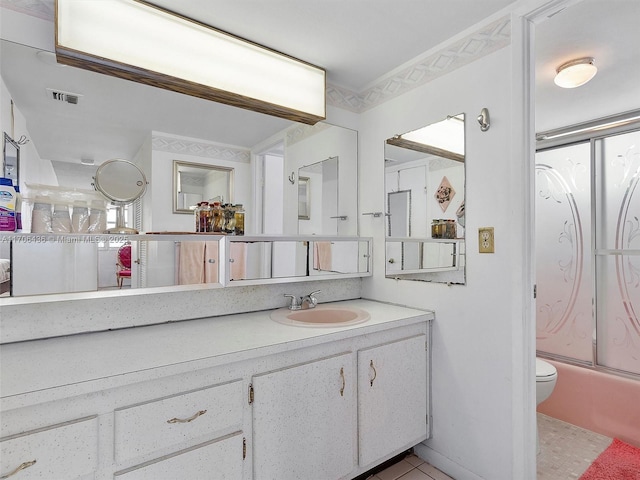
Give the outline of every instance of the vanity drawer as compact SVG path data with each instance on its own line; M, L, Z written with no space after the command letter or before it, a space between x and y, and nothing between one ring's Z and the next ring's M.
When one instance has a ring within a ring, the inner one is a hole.
M184 443L195 443L212 439L236 430L241 430L242 424L243 396L242 381L238 380L164 398L115 410L115 461L120 462Z
M165 480L186 479L191 480L208 479L241 480L243 476L243 438L241 432L236 432L221 439L180 452L127 470L115 473L114 480Z
M41 479L66 479L91 478L97 467L98 443L98 420L96 416L92 416L5 438L0 441L0 477L5 478L15 471L15 478L20 480Z

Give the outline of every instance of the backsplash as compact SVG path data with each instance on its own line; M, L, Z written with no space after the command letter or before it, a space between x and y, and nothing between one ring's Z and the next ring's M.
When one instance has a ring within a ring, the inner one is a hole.
M283 294L304 295L316 290L322 291L317 296L320 303L361 298L361 278L346 279L220 288L187 291L98 298L2 306L0 336L0 343L6 343L88 332L137 326L279 308L288 304Z

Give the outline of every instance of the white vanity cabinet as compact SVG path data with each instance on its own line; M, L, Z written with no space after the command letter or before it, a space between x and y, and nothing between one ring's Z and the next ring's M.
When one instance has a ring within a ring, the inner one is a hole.
M410 447L427 438L428 430L427 406L428 396L427 382L428 360L428 342L425 334L415 336L364 349L358 351L358 440L359 466L364 467L373 466L382 458Z
M252 380L253 398L253 456L254 480L340 479L346 476L353 470L355 445L353 436L355 415L354 404L355 378L353 374L353 355L350 352L254 376Z
M1 345L0 352L0 421L1 477L23 466L11 479L84 480L203 480L211 478L229 480L349 480L424 440L427 436L429 323L433 313L364 300L352 300L334 304L366 310L372 318L360 324L341 327L293 327L273 321L269 312L256 312L121 330Z
M98 420L97 416L93 416L50 426L1 439L0 444L0 478L15 478L20 480L87 479L93 479L98 466Z

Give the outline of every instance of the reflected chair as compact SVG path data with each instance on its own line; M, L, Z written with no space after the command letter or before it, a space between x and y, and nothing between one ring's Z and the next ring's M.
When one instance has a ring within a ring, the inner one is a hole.
M119 248L117 252L117 265L116 276L119 289L122 288L123 282L125 278L131 279L131 243L126 243Z

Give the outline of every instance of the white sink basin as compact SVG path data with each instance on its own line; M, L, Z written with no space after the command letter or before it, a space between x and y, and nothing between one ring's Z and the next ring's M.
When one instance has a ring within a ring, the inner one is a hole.
M321 304L312 309L296 310L291 310L284 308L273 311L270 315L271 319L281 324L300 326L323 327L335 327L346 326L366 322L370 317L369 313L359 308L326 304Z

